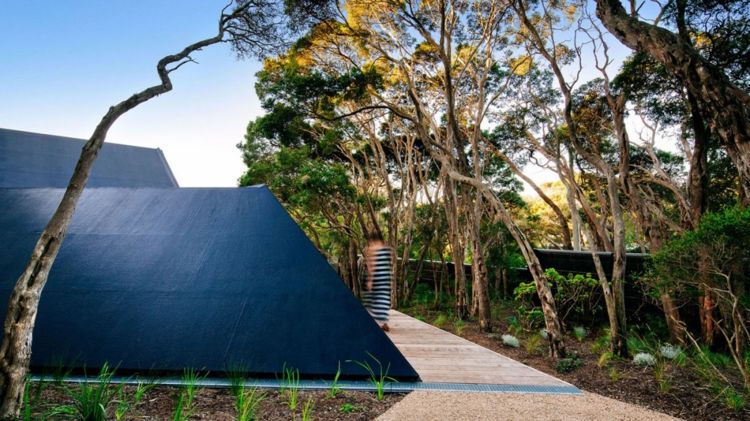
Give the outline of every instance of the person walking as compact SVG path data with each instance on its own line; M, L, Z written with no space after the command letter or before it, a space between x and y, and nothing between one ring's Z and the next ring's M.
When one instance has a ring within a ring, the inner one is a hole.
M385 243L381 234L374 230L367 235L368 244L365 253L365 262L367 270L365 305L368 311L375 320L385 332L390 330L388 324L391 301L391 288L393 257L392 249Z

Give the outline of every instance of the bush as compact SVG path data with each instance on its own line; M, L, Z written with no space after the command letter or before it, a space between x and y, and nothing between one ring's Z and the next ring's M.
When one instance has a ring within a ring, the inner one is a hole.
M599 282L590 275L570 274L563 276L554 269L546 269L545 274L552 289L560 320L564 325L572 320L590 322L597 318L602 309L600 302ZM533 282L521 283L514 290L514 298L519 304L516 310L520 318L524 320L529 329L541 326L544 320L542 311L537 302L536 288Z
M647 366L651 367L655 365L657 361L655 357L648 353L642 352L636 354L633 358L633 363L638 366Z
M579 342L583 341L583 339L585 339L587 335L587 331L585 327L579 326L577 326L573 328L573 333L576 338Z
M660 355L665 358L671 360L675 360L683 353L682 349L678 346L674 346L668 343L660 346L659 351Z
M571 354L569 357L563 358L558 361L555 367L556 371L560 373L566 373L570 372L583 365L582 361L577 354Z
M657 253L653 255L648 280L656 295L665 292L684 299L691 299L697 296L709 294L716 300L716 309L713 322L719 337L723 338L732 357L726 365L733 361L743 377L746 389L750 389L750 368L740 351L750 346L750 337L747 328L750 311L750 290L746 287L750 281L750 272L748 268L750 260L750 208L735 207L714 213L705 213L697 229L685 232L668 243ZM712 364L717 367L725 364ZM702 352L705 356L711 353Z
M505 334L501 336L502 341L504 345L516 348L520 348L520 343L518 339L514 336L509 334Z

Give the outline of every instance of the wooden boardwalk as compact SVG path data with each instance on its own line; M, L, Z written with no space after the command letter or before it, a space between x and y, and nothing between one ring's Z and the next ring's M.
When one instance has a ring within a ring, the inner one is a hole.
M499 385L552 386L564 387L572 385L476 344L394 310L391 310L389 325L393 329L387 334L417 372L423 382L438 383L488 384Z

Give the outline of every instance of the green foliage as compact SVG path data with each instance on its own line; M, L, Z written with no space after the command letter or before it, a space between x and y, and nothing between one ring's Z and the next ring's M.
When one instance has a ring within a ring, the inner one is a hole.
M314 397L309 397L306 401L302 411L302 419L303 421L307 421L311 420L312 415L312 411L314 407L315 402L313 398Z
M107 411L110 406L115 400L123 386L122 384L115 387L111 387L112 380L115 371L111 369L106 362L100 370L99 374L94 382L89 382L87 378L75 388L65 387L66 392L72 400L72 404L68 406L63 406L57 407L55 412L62 414L66 413L74 416L79 419L86 421L103 421L107 419Z
M571 353L568 357L558 360L555 367L556 371L560 373L567 373L572 371L583 365L583 362L577 354Z
M705 282L724 287L728 278L740 284L746 280L744 263L750 256L750 208L733 207L717 213L706 213L695 231L687 231L666 244L652 259L651 268L657 279L655 286L670 290L695 290L697 282ZM746 298L743 303L748 304Z
M597 337L593 344L591 345L591 349L594 354L600 354L606 351L609 351L611 341L610 332L608 328L602 330L603 331L601 335Z
M125 392L125 388L121 387L118 388L118 394L115 403L115 409L114 414L117 421L125 419L127 414L135 409L142 401L145 395L156 386L155 380L143 381L139 380L136 385L131 398Z
M22 405L20 412L21 419L25 421L37 420L41 419L42 420L46 418L45 415L34 415L34 409L39 410L42 402L42 395L49 383L43 379L35 382L28 378L24 386L24 391ZM32 389L32 384L36 384Z
M351 403L346 403L342 404L340 408L340 411L347 414L359 411L359 407Z
M732 387L726 387L720 394L722 401L724 405L731 409L736 410L740 410L744 408L746 404L746 395L738 391Z
M195 406L195 398L198 392L201 388L198 383L207 376L207 373L202 375L199 372L192 368L188 368L183 371L182 381L183 385L180 391L176 394L175 401L175 409L173 415L173 420L176 421L187 420L191 416Z
M227 374L230 384L230 391L232 395L236 397L244 391L245 380L245 369L241 366L236 364L232 364L227 369Z
M657 382L659 389L660 393L666 393L670 391L672 386L671 380L669 378L666 373L667 365L663 360L657 360L657 361L653 368L654 372L655 379Z
M295 410L297 407L300 388L300 377L299 370L284 366L284 369L282 390L286 392L288 405L291 410Z
M701 346L699 351L694 353L694 362L703 368L707 369L712 366L717 368L724 369L732 365L732 359L725 354L712 351L708 346Z
M598 359L597 364L600 368L603 368L608 365L609 362L614 358L614 354L609 351L605 351L600 354L600 355Z
M588 333L588 332L585 327L581 326L575 326L573 329L573 333L576 338L579 342L581 342L587 337Z
M612 382L617 382L622 379L622 373L618 371L615 367L611 367L608 373L609 377Z
M341 373L340 362L339 362L336 374L335 375L328 392L329 397L334 398L336 397L341 390L341 388L339 384L339 380Z
M465 321L459 318L456 318L453 322L454 333L458 336L461 336L465 327Z
M388 375L390 364L384 369L382 363L369 352L367 354L371 359L375 361L378 367L378 372L376 373L372 366L371 366L367 360L363 361L353 361L353 362L366 370L370 377L370 382L375 386L377 399L382 402L384 395L384 390L387 382L395 382L396 380Z
M244 387L235 395L235 407L237 414L237 421L250 421L255 419L255 412L262 401L266 398L266 394L259 392L256 386L249 390L245 390Z
M537 353L541 347L542 343L542 337L539 335L531 335L525 339L524 344L524 348L528 354L532 354L532 355Z
M439 313L432 323L435 326L441 328L448 322L448 316L443 313Z
M520 336L525 329L521 322L522 319L521 316L517 317L518 316L510 316L507 318L508 324L508 331L512 334L516 336ZM523 320L527 320L524 317Z
M546 269L545 274L552 289L561 322L566 323L571 320L584 321L590 322L596 319L601 311L600 297L598 293L599 284L597 280L588 275L570 274L563 276L553 269ZM517 313L520 318L528 330L540 327L544 322L543 314L540 307L537 303L537 297L536 288L533 282L519 284L514 290L514 299L518 302Z

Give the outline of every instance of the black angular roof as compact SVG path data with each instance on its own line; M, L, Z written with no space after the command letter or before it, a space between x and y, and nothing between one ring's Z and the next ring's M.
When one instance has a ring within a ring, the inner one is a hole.
M86 189L43 294L34 335L32 368L55 367L60 361L93 370L107 361L122 372L152 370L178 372L186 367L221 372L239 366L250 375L273 376L285 366L297 368L305 378L333 377L340 361L343 376L366 376L362 368L346 360L366 361L372 353L389 371L389 375L402 380L416 379L418 375L337 276L334 271L266 187L193 189L117 188ZM61 197L63 189L0 189L0 245L0 300L5 303L39 235Z
M15 187L66 187L81 152L85 140L57 136L19 131L0 128L0 188ZM87 187L179 187L161 150L109 143L105 143L92 170Z

